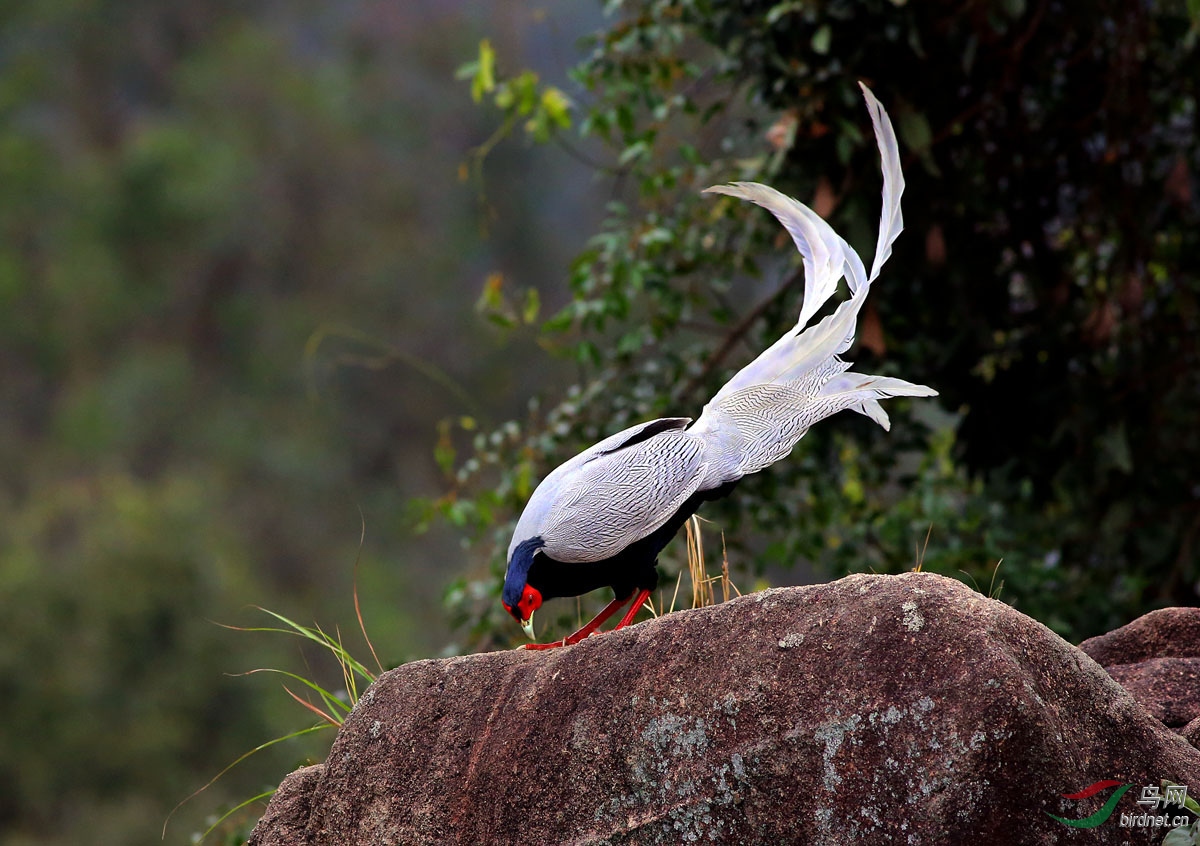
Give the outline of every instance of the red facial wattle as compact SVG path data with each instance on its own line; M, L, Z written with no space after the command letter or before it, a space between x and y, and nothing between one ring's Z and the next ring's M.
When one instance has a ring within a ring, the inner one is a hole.
M542 604L542 596L538 590L526 584L523 589L521 597L515 609L506 603L502 603L506 611L519 621L527 635L531 640L535 639L532 622L533 614Z

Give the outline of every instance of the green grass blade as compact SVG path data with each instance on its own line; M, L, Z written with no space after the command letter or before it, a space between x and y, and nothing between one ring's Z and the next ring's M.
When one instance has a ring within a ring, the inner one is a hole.
M201 835L197 843L201 843L222 823L232 815L251 804L271 797L276 791L272 789L245 800L231 808L219 818L207 829Z
M347 713L352 709L353 705L344 701L335 694L326 690L316 683L299 674L274 668L259 668L234 675L239 676L246 676L264 673L270 673L280 675L293 680L305 686L314 692L332 709Z
M162 835L165 840L166 830L170 820L179 809L188 802L205 791L232 769L255 754L279 743L318 731L330 729L329 725L325 723L319 723L306 728L273 739L265 742L244 753L225 767L202 786L181 801L173 808L164 821Z

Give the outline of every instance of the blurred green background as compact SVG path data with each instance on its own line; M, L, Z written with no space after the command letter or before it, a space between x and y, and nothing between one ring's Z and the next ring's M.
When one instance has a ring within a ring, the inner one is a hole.
M479 205L479 185L459 179L459 167L493 127L454 72L487 34L519 61L558 67L600 11L583 5L552 22L521 3L58 2L0 3L0 633L0 843L156 843L167 811L243 751L313 721L284 694L278 679L226 675L268 665L305 673L305 657L288 639L228 631L214 624L263 625L251 603L357 635L350 589L356 561L363 612L385 662L439 654L452 639L441 604L446 581L467 566L455 535L445 530L415 536L409 499L440 487L433 452L440 418L468 413L501 421L555 367L520 368L536 346L507 344L472 309L484 277L498 270L551 290L598 213L587 201L588 175L563 155L532 157L521 144L496 155L489 172L490 213ZM327 736L252 759L182 810L168 828L167 842L188 842L206 814L264 790L307 756L323 757ZM336 681L335 669L316 662L313 675Z
M812 431L793 455L706 513L726 535L736 579L743 588L914 566L964 578L1077 640L1165 604L1196 604L1200 572L1200 216L1196 2L695 2L294 2L14 0L0 6L0 627L0 844L156 843L169 809L250 748L313 722L268 675L232 675L274 666L339 685L330 657L281 636L224 629L269 624L255 604L340 634L362 656L351 584L383 664L517 642L496 598L510 525L534 483L560 460L637 418L697 411L724 379L788 327L798 308L792 250L761 211L697 195L712 182L759 178L814 204L870 260L878 211L878 162L855 81L866 79L897 122L908 185L904 233L864 316L856 362L939 388L938 403L893 403L890 435L846 414ZM185 843L217 814L326 752L328 732L270 748L231 771L172 818L165 840ZM254 805L212 836L235 842L262 809Z

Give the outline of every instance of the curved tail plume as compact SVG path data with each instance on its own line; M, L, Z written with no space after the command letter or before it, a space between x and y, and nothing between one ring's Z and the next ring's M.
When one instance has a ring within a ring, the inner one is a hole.
M885 110L867 86L860 82L860 87L867 103L880 152L883 178L882 209L876 251L868 283L877 278L884 262L890 257L892 244L903 229L903 220L900 203L905 184L900 164L896 134Z
M812 424L845 408L866 415L887 430L891 424L879 401L894 396L935 396L935 390L896 378L850 373L850 364L838 358L853 344L859 311L904 225L900 205L904 187L896 135L885 109L865 85L860 84L870 114L881 159L883 179L882 206L876 251L870 275L855 250L808 206L763 184L740 182L707 188L706 192L746 199L768 210L785 227L802 256L805 278L804 298L797 324L722 387L709 403L691 431L709 437L731 459L727 465L713 469L721 484L755 471L787 455ZM806 324L832 295L841 279L846 278L852 295L825 318L809 328Z

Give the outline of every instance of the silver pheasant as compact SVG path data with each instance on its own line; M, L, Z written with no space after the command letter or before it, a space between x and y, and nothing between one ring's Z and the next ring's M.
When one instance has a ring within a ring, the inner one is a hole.
M537 487L518 521L509 549L503 603L533 640L533 612L548 598L579 595L609 585L617 597L591 622L559 643L527 645L537 649L579 642L633 597L633 603L616 628L629 624L657 583L655 564L658 553L702 502L727 495L740 479L785 457L813 424L844 409L864 414L887 430L891 423L879 400L897 396L934 397L937 391L896 378L859 374L838 357L853 344L859 310L903 226L899 201L904 187L895 133L885 110L867 87L860 84L869 110L882 160L883 204L875 257L869 276L859 255L810 208L765 185L746 182L710 187L705 192L743 198L766 208L789 232L802 257L806 287L797 325L728 381L706 405L699 419L667 418L642 423L608 437L556 468ZM851 296L812 327L806 325L845 277Z

